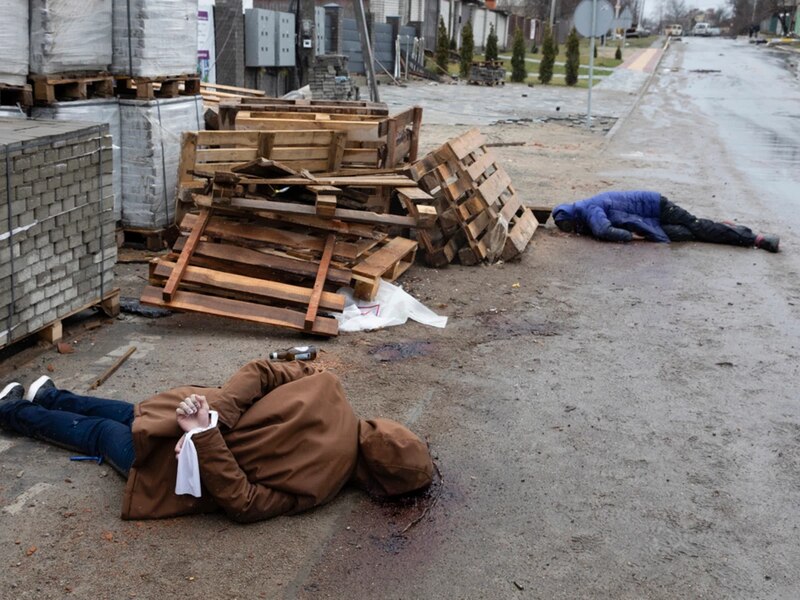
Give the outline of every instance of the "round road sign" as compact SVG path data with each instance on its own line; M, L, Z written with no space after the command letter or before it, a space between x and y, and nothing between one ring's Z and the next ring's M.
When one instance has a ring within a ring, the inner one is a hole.
M614 10L611 4L606 0L582 0L576 9L573 17L576 30L582 35L586 37L598 37L606 34L609 30L614 18ZM594 26L592 30L592 18L593 6L596 2L596 16Z

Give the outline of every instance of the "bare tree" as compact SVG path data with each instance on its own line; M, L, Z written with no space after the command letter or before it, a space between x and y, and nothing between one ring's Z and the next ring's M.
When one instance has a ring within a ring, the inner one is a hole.
M684 24L687 19L689 12L686 0L666 0L664 10L664 16L667 22L680 24Z

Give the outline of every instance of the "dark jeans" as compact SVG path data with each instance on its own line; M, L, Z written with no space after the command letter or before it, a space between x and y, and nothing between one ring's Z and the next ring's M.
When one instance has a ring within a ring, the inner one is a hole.
M133 404L125 402L77 395L65 390L49 389L41 390L36 404L23 400L0 403L0 426L23 435L49 442L83 454L101 457L126 478L134 460L134 448L131 428L134 418Z
M661 226L671 241L697 241L749 247L755 244L756 234L745 226L715 222L707 219L700 219L662 196L660 204L660 218Z

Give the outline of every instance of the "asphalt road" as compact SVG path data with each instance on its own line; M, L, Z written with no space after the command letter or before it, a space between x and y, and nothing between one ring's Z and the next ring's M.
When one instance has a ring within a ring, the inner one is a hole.
M615 188L652 187L699 215L726 218L782 234L783 253L698 244L606 244L542 229L521 261L483 268L413 269L403 282L416 297L451 319L446 330L434 330L413 324L374 333L346 335L326 343L321 363L339 373L358 413L402 420L429 440L443 477L428 496L399 504L377 504L354 490L307 514L239 527L219 515L130 523L117 519L123 483L105 467L68 461L65 451L0 433L0 596L19 598L159 598L179 595L193 598L793 598L800 587L797 507L800 502L800 415L796 395L800 296L796 199L797 169L784 168L781 154L751 142L777 122L788 155L797 156L797 84L773 55L739 41L691 40L669 49L648 91L595 159L574 148L575 162ZM184 314L158 320L128 317L79 336L75 355L48 354L11 371L25 382L47 366L61 385L82 389L131 343L142 350L102 388L108 396L136 401L175 383L218 381L251 357L300 341L291 335ZM620 104L604 113L626 115L638 96L629 92L609 92ZM455 112L454 94L472 93L459 87L438 99L440 113ZM566 89L562 101L579 108L581 97ZM525 192L535 187L535 172L516 184ZM602 114L604 94L597 94L595 108ZM512 147L504 156L524 160ZM541 106L556 96L546 89Z

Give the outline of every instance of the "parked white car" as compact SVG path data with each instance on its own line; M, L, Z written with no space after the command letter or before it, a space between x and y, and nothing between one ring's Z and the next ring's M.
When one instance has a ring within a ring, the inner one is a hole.
M698 22L693 26L691 34L694 36L709 36L710 34L709 30L710 30L709 24L704 22Z

